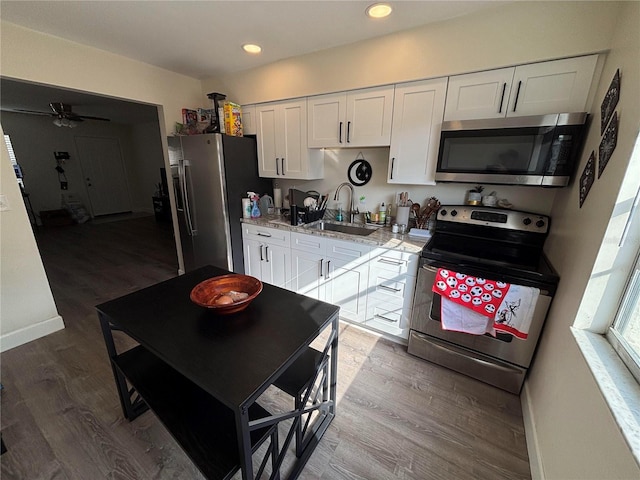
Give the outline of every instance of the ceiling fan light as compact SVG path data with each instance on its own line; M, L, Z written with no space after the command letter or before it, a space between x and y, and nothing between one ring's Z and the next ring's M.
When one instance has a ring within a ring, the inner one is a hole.
M63 124L60 118L56 118L53 120L53 124L59 127L62 127L63 125Z
M389 5L384 3L376 3L378 4L373 4L369 6L366 10L366 14L371 18L376 18L374 19L382 18L386 17L391 14L393 8Z
M71 120L69 122L69 128L74 128L78 126L78 122Z

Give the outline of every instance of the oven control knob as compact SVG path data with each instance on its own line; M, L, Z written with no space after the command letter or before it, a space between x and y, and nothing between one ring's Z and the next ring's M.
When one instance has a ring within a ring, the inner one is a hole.
M539 228L541 228L545 226L545 222L542 220L538 220L535 225Z
M451 216L455 217L455 215L456 217L458 213L457 210L452 210L451 212Z
M532 220L528 217L523 220L523 224L528 226L529 225L532 223Z
M442 216L446 216L447 214L447 210L443 209L440 211L440 215Z

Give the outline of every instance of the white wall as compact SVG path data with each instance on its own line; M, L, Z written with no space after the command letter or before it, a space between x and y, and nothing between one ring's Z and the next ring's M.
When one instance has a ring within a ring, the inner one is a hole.
M0 211L0 351L4 351L26 342L64 328L63 320L58 314L50 288L26 212L25 207L8 154L4 140L0 146L0 194L4 195L11 210ZM0 133L5 134L0 127Z
M369 183L361 187L354 187L356 203L363 194L366 198L366 208L373 212L377 211L380 203L384 201L386 205L393 203L395 212L396 192L407 191L413 201L424 205L426 199L434 195L443 204L464 204L466 193L474 185L464 184L440 184L433 186L390 184L386 182L389 153L389 148L369 148L365 149L325 149L325 171L323 179L310 181L279 179L275 181L283 191L283 197L291 187L303 190L316 190L323 194L330 193L330 200L326 208L332 209L337 208L337 203L332 200L338 184L348 181L348 167L356 158L360 151L372 167L372 176ZM557 189L544 189L527 187L496 185L485 185L486 192L496 191L499 198L508 199L516 208L549 215ZM348 192L342 191L340 197L340 203L346 210L348 199Z
M203 81L203 92L223 91L229 99L245 104L325 93L450 75L556 58L600 52L609 48L618 6L612 2L513 2L480 13L385 36L375 39L295 57L252 70Z
M134 211L144 211L153 212L152 196L156 193L156 184L161 183L160 168L164 167L164 160L162 146L162 140L158 122L133 125L131 129L131 139L133 159L132 166L137 187L131 189L132 201Z
M614 205L640 126L640 2L627 2L622 8L592 109L593 119L579 171L581 172L592 150L598 151L600 140L600 105L617 68L621 70L621 93L618 105L619 127L617 146L601 178L596 179L583 206L579 209L578 182L558 192L552 213L554 225L545 246L550 259L560 274L561 280L526 387L530 408L535 421L541 467L549 479L640 479L640 469L631 456L581 354L569 329L573 323Z
M161 106L161 133L163 149L166 155L166 132L171 132L175 122L181 121L182 107L193 108L207 104L200 81L123 57L27 29L2 21L0 25L0 71L3 77L51 85ZM2 243L0 248L2 317L0 329L2 348L8 348L14 332L27 332L14 346L37 338L43 334L38 328L57 315L42 264L24 208L20 209L22 200L18 192L12 192L12 204L17 206L15 211L1 213ZM4 152L1 159L3 194L6 180L13 180L13 173L8 158ZM63 324L58 318L58 327ZM179 249L179 235L176 235ZM38 142L35 134L33 142Z

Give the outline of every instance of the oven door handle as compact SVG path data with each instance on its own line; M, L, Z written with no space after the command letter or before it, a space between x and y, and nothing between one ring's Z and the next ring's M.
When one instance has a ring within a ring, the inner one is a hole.
M516 372L520 373L522 371L514 367L510 367L494 363L475 357L463 354L453 349L448 348L432 341L425 335L418 332L413 331L412 333L417 336L422 340L429 343L432 346L438 349L447 353L452 354L463 357L476 363L498 370L511 373Z

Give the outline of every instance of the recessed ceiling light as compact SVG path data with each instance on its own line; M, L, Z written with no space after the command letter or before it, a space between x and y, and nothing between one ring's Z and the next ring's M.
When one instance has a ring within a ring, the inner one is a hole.
M248 53L255 54L260 53L262 49L259 45L251 44L245 44L241 47Z
M382 3L378 3L369 6L366 11L367 15L372 18L383 18L391 14L392 10L391 6L387 4Z

